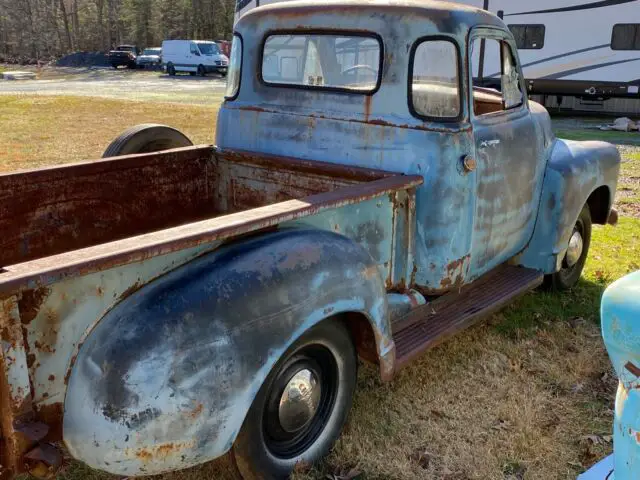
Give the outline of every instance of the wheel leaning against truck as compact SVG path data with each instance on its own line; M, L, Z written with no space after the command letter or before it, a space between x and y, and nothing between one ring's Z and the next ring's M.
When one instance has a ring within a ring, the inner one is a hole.
M298 464L312 464L326 455L340 434L351 407L357 373L357 355L349 331L339 319L328 319L310 329L293 344L274 367L260 389L246 417L231 452L237 468L244 479L273 478L286 478Z
M164 125L154 124L142 124L130 128L121 133L107 148L101 157L104 158L125 155L156 152L173 148L192 146L193 144L189 138L176 129Z

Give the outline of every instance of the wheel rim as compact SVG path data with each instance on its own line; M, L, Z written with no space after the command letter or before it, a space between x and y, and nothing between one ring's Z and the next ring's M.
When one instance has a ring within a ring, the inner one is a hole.
M581 232L576 229L575 228L570 239L569 244L566 255L565 260L568 267L573 267L577 263L581 256L583 251L584 243Z
M331 415L337 396L339 371L335 358L329 349L320 345L311 345L300 350L287 361L272 384L263 416L263 431L266 447L274 456L285 459L297 457L306 451L317 439L324 429Z
M565 280L570 279L573 275L576 269L580 269L580 265L582 258L584 255L584 240L585 228L581 219L579 219L574 227L574 229L570 238L569 245L563 261L563 268L557 273Z

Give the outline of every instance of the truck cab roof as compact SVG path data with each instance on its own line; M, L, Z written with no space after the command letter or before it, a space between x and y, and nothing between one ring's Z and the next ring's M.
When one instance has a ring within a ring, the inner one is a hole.
M372 26L376 24L375 20L387 23L387 29L380 28L378 32L390 31L401 26L393 23L401 19L405 26L424 26L423 33L458 34L465 27L470 28L477 25L505 27L502 21L492 14L482 9L451 2L431 0L332 0L320 2L305 0L295 0L258 7L242 16L237 25L237 31L244 31L248 28L256 29L256 32L264 32L273 28L295 25L300 28L307 26L324 27L335 24L335 28L343 28L350 24L353 29L369 30L367 23ZM332 19L332 23L327 23L328 18Z

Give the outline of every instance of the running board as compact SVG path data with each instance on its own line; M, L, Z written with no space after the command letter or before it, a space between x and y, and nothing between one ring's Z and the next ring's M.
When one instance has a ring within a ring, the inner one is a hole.
M405 366L423 352L435 346L448 337L466 328L482 318L495 312L518 297L540 285L543 280L543 275L540 271L514 266L504 265L487 274L457 291L446 294L427 304L416 308L392 323L393 337L396 348L396 371Z

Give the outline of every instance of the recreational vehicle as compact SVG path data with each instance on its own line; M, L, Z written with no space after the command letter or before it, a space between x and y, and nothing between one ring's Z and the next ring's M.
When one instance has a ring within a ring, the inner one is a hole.
M457 2L488 10L502 18L515 37L529 94L548 106L580 110L598 110L634 114L640 113L640 0L539 0L533 4L526 0L457 0ZM492 86L499 82L500 57L495 45L477 45L473 53L477 61L477 83ZM258 6L283 0L238 0L236 19L249 10ZM479 61L482 52L483 60Z

